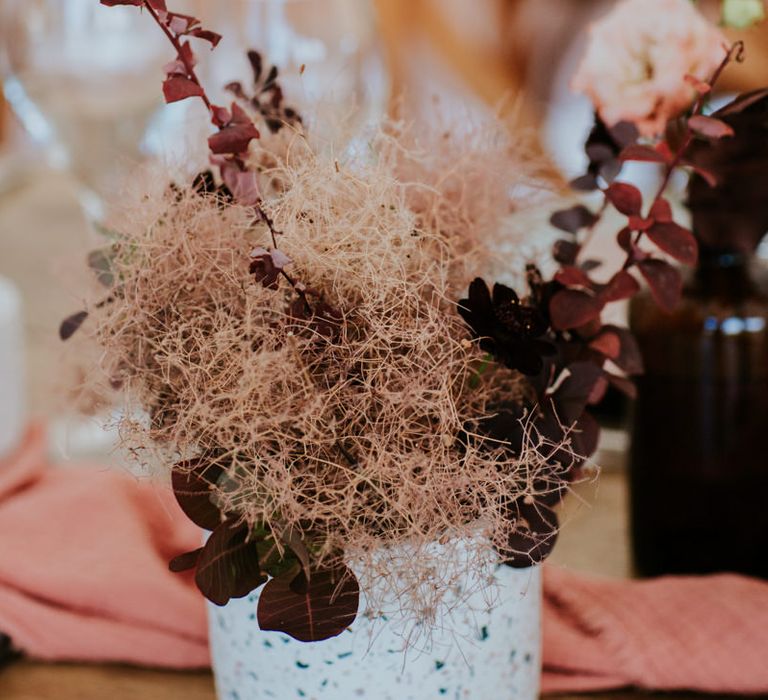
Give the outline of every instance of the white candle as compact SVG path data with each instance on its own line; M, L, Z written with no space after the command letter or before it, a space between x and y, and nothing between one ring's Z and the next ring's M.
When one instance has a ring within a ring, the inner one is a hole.
M15 286L5 278L0 277L0 457L5 456L17 446L22 436L25 418L24 363L23 333L21 313L21 297Z

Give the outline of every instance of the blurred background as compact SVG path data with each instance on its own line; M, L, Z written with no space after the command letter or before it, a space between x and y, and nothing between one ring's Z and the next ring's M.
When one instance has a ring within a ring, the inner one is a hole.
M110 439L98 422L67 415L67 389L78 379L67 371L57 333L60 320L79 307L80 301L67 291L78 287L67 283L82 271L82 253L99 233L106 197L138 162L158 157L174 160L198 143L194 129L205 129L205 113L192 101L164 107L160 98L161 66L172 57L157 28L133 8L102 9L96 0L0 0L0 274L16 287L0 287L0 360L13 369L2 376L0 452L10 449L28 417L45 418L52 426L52 452L59 458L109 453ZM218 50L209 54L201 47L201 75L215 96L220 85L247 76L246 48L256 47L280 69L289 99L321 123L365 123L388 112L407 120L431 119L437 111L461 123L497 113L542 156L542 169L556 190L584 168L583 143L593 118L589 101L569 92L568 84L584 45L586 26L612 3L601 0L247 0L177 0L173 8L202 18L204 25L226 36ZM559 555L579 565L581 556L608 572L627 573L626 523L614 515L625 499L623 480L604 479L601 499L591 516L593 529L602 527L601 552L562 547ZM749 62L729 70L721 89L735 92L762 86L768 73L768 33L759 27L737 35L746 41ZM625 443L621 409L607 407L604 418L611 429L605 433L602 464L620 469ZM594 245L609 247L614 230L608 221L606 237L597 236ZM578 527L565 528L563 538L580 538ZM703 11L717 13L717 2L702 2ZM351 114L347 106L354 102L360 108Z

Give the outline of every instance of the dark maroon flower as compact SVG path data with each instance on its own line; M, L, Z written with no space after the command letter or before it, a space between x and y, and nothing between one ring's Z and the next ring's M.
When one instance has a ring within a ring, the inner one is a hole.
M462 299L459 303L459 312L480 342L480 347L511 369L515 369L527 375L536 375L543 369L543 357L551 355L555 352L553 345L544 339L548 329L547 319L537 308L523 304L513 289L498 283L494 285L492 297L486 283L479 277L470 284L468 299Z

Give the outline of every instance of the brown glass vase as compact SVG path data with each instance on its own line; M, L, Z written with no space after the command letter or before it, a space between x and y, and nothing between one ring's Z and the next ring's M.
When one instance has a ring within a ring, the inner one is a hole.
M768 578L768 299L751 258L740 253L702 249L698 267L691 276L678 310L672 314L662 312L648 296L639 295L630 308L630 322L644 357L646 372L638 381L638 397L633 410L630 458L631 496L631 530L636 570L640 575L695 574L730 571Z

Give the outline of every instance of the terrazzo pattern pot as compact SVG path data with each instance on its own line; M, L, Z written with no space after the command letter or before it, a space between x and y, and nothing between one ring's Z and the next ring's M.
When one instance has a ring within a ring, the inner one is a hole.
M366 606L361 599L360 614L351 628L336 638L313 644L302 643L282 634L260 631L256 617L258 591L223 607L209 606L211 648L219 700L354 700L358 698L369 700L535 700L538 696L541 659L541 567L521 570L500 566L495 575L494 606L489 610L487 590L474 593L441 618L439 626L422 642L408 643L403 633L408 623L396 615L372 618L364 613Z

